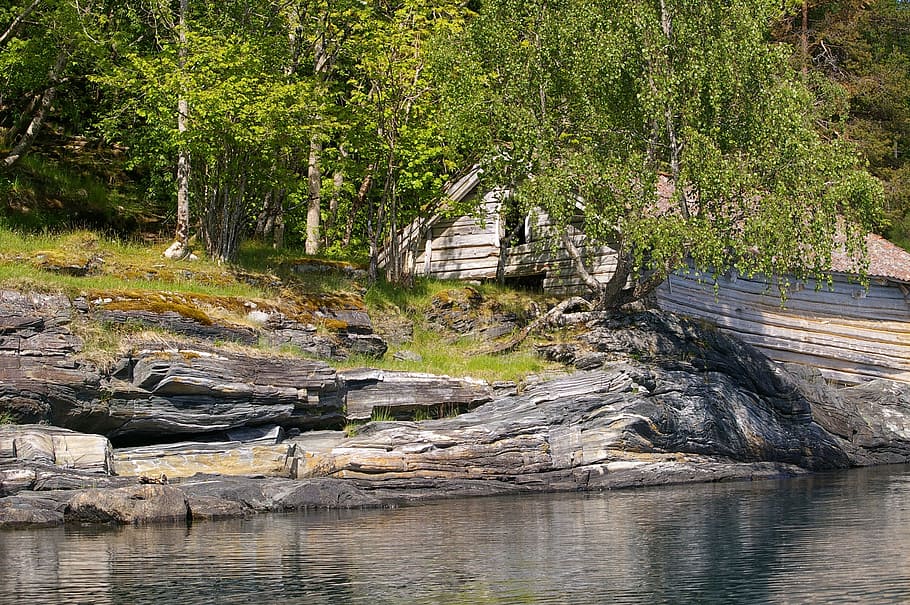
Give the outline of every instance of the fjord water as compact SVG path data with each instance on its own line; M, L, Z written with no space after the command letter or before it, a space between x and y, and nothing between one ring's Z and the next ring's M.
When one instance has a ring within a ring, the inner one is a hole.
M199 523L189 527L68 528L0 532L0 603L178 603L311 603L315 604L474 603L910 603L910 466L895 466L836 473L789 480L651 488L599 493L454 500L397 509L259 516L245 520Z

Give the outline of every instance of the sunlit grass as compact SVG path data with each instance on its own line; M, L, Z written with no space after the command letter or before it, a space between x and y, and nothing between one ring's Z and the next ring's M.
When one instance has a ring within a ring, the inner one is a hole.
M440 334L425 322L434 298L468 286L460 282L420 279L410 288L382 282L367 288L361 266L332 259L308 257L295 250L274 251L271 247L255 243L244 244L237 266L218 265L203 258L193 261L171 261L162 256L163 245L155 246L85 230L31 233L0 226L0 288L95 296L107 292L142 298L141 293L160 293L283 302L292 306L322 304L323 296L341 296L348 301L363 301L376 326L386 318L402 315L415 325L412 342L391 348L383 359L352 357L338 367L374 367L391 370L418 372L495 381L520 381L532 374L550 371L559 367L537 357L530 341L516 351L504 356L479 353L488 344L477 339ZM544 307L549 301L493 284L470 285L501 311L524 315L531 298ZM91 332L92 327L85 327L89 348L98 348L102 365L114 343ZM393 354L402 349L418 354L422 361L395 360ZM66 269L91 264L88 274L79 277ZM230 323L242 323L242 313L227 310ZM305 357L302 353L278 350L274 353ZM238 305L220 302L228 310Z
M336 364L339 368L372 367L386 370L428 373L461 378L468 377L490 382L501 381L519 382L530 375L560 369L560 365L548 362L537 356L531 343L508 355L495 355L479 353L485 344L473 338L463 338L452 341L443 341L439 333L420 327L415 327L413 342L391 348L381 360L359 357L354 357ZM421 357L420 361L395 360L394 353L400 350L406 350L416 353Z

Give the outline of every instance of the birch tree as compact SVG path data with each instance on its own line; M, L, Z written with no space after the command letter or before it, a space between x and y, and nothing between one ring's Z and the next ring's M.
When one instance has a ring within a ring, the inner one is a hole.
M880 218L881 185L864 171L850 147L840 140L824 140L814 129L813 97L788 64L789 50L768 42L769 26L783 14L780 1L624 0L608 3L585 0L489 0L471 29L470 47L464 50L487 77L487 110L477 116L495 144L488 158L488 175L514 187L517 200L528 210L541 207L565 227L580 213L590 240L611 245L619 252L616 276L606 286L591 278L569 237L561 238L596 297L606 306L617 306L646 295L672 271L690 262L707 271L721 272L733 266L743 273L825 278L837 241L861 258L865 232Z

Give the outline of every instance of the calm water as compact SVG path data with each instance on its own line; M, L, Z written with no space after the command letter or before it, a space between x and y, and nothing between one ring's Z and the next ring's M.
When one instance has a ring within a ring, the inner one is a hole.
M66 529L0 532L0 603L314 603L428 603L910 603L910 467L887 467L796 480L635 490L607 493L462 500L394 510L263 516L243 521L203 523L187 528Z

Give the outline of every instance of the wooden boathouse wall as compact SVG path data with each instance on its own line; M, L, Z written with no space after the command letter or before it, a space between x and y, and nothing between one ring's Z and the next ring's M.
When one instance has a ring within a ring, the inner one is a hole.
M910 309L904 287L890 280L873 278L867 290L843 274L835 274L831 289L825 286L817 290L811 283L790 292L783 306L778 289L766 280L719 277L716 289L714 278L694 272L673 274L657 291L657 302L662 309L710 322L751 344L776 361L800 363L818 368L826 378L838 383L855 384L879 378L910 383Z
M841 384L856 384L879 378L910 383L910 255L882 238L870 235L866 240L869 245L871 282L867 290L849 278L850 262L835 259L832 287L815 288L812 283L792 289L782 307L779 290L767 280L738 277L719 277L716 289L714 278L691 271L674 274L655 292L659 308L710 322L752 344L776 361L800 363L818 368L826 378ZM487 192L481 200L479 215L448 218L437 215L418 219L399 233L399 249L408 253L406 264L414 273L442 279L485 280L519 278L532 278L550 294L565 296L589 292L553 231L555 226L543 212L526 218L527 243L504 248L505 226L500 211L505 190ZM588 247L579 224L569 228L591 274L605 283L615 271L616 255L610 247ZM479 170L477 166L447 189L447 195L457 202L479 193Z

